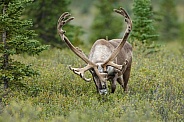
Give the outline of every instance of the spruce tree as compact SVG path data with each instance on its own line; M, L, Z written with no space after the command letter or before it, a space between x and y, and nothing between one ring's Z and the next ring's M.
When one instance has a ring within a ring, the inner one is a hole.
M133 7L133 15L134 13L133 22L133 30L131 36L132 38L142 42L143 44L145 41L149 42L147 41L155 40L158 36L155 31L155 29L153 23L154 22L153 19L153 12L151 8L152 7L151 5L151 1L149 0L134 0Z
M19 85L21 84L20 80L27 76L32 76L38 73L29 66L18 61L14 60L12 56L15 55L26 53L34 55L39 53L47 48L47 46L42 46L38 41L33 39L35 35L35 31L28 29L32 26L32 22L30 20L26 20L22 19L22 13L24 10L26 3L30 2L32 0L4 0L0 2L0 11L1 9L0 18L0 33L1 37L0 44L0 84L4 84L4 88L6 89L10 86Z
M179 33L180 29L177 15L176 6L176 2L173 0L161 0L160 5L160 12L162 16L162 20L163 21L159 22L161 34L161 40L169 41L170 40L178 39L179 35Z
M96 7L98 11L98 13L96 14L92 24L91 30L90 41L93 42L100 38L106 38L108 36L109 39L117 38L119 36L123 29L122 25L123 21L124 20L120 17L119 17L115 15L113 10L114 8L118 8L116 3L118 3L118 0L100 0L96 2Z

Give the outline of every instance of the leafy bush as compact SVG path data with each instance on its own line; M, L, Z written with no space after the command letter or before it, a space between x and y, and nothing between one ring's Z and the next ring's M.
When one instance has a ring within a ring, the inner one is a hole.
M72 53L67 49L62 50L54 49L42 52L40 56L33 57L29 56L17 56L16 59L21 61L26 64L32 64L35 68L39 69L41 75L34 78L26 78L23 82L28 87L20 88L16 88L7 95L3 97L1 103L2 107L0 117L2 121L10 115L6 112L12 110L10 119L14 117L16 121L41 121L55 122L62 121L67 122L100 121L104 122L109 121L113 121L117 122L124 121L138 121L142 122L151 121L155 122L162 121L184 121L184 103L183 98L184 70L183 72L184 64L183 65L184 59L181 54L176 51L171 50L171 48L167 46L159 52L150 54L146 56L140 52L139 48L134 48L134 54L133 63L130 80L129 81L129 92L125 94L119 85L118 86L116 92L112 94L101 96L96 93L96 89L94 83L92 82L87 83L68 69L68 65L72 65L74 67L82 67L84 64ZM90 74L86 74L86 77L90 77ZM178 43L177 47L180 47Z
M42 110L31 105L32 104L28 101L21 101L17 102L13 101L9 104L11 105L6 106L3 112L0 117L0 122L13 122L11 121L18 122L30 122L35 121L33 122L38 122L39 118L38 113Z

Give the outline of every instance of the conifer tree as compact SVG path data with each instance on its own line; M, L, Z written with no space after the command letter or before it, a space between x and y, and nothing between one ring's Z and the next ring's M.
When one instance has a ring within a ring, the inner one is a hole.
M155 31L153 24L154 20L153 22L153 13L151 7L151 1L149 0L134 0L133 7L133 15L134 13L133 22L133 29L131 37L134 39L135 39L142 42L143 44L146 41L148 41L156 39L158 36Z
M27 76L31 76L37 74L37 72L33 70L30 66L31 65L26 65L18 61L14 60L12 56L14 55L26 53L34 55L35 54L39 54L39 53L47 48L47 46L42 46L38 41L33 39L35 35L34 31L28 29L32 26L32 22L30 20L26 20L22 19L22 13L24 10L26 3L30 2L32 0L4 0L0 2L0 11L1 9L0 18L0 33L1 37L0 44L0 84L4 84L5 89L9 87L9 86L20 85L20 80Z
M123 20L120 16L120 18L114 14L114 13L113 9L118 7L114 7L118 5L115 4L118 3L118 0L100 0L96 2L96 7L98 11L98 13L96 14L92 24L92 28L90 38L91 42L93 42L100 38L104 38L108 37L109 39L118 38L118 37L122 31L123 30L122 26Z
M179 37L179 33L180 29L177 15L176 6L176 2L173 0L161 0L160 5L160 12L162 16L162 20L163 21L159 22L160 26L161 36L161 40L167 40L165 41L176 39Z

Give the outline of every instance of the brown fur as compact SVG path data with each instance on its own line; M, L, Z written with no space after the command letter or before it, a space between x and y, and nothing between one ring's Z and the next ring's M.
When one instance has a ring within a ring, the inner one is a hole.
M114 63L121 65L126 61L124 60L128 60L128 63L126 68L124 72L120 72L116 70L114 70L114 72L108 75L108 79L111 83L111 91L113 94L116 88L116 82L118 82L124 89L124 91L127 91L127 86L130 74L132 59L132 45L127 42L126 41L123 47L119 53L114 61ZM96 59L94 59L95 55L99 55L98 53L96 54L93 52L97 52L99 51L95 51L95 47L101 45L105 45L108 49L108 53L107 50L104 50L107 55L110 55L113 51L119 44L121 41L121 39L113 39L109 41L107 41L104 39L98 39L93 45L90 52L89 56L89 60L92 61L94 62L92 63L104 63L105 61L106 60L102 60L100 61ZM95 82L97 89L98 90L100 86L98 85L100 85L99 81L95 81ZM92 74L94 78L94 80L96 80L98 79L96 75L92 72Z

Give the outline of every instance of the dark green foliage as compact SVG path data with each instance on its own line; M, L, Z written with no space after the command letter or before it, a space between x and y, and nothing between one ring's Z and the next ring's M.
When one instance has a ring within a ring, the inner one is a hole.
M18 84L20 80L27 76L31 76L37 74L37 72L33 70L30 66L31 65L26 65L13 59L13 55L23 54L25 53L34 55L39 53L47 48L47 46L42 46L38 41L33 39L35 35L34 31L28 29L32 26L32 22L29 20L20 19L22 18L22 13L24 10L26 3L30 2L32 0L11 0L7 1L2 1L0 5L0 11L1 9L0 18L0 33L1 37L0 50L0 84L4 83L6 89L8 86L8 84Z
M161 33L161 37L160 37L163 42L163 40L167 41L174 40L178 39L179 35L179 30L180 30L177 13L176 8L176 1L172 0L161 0L160 5L160 12L162 16L162 21L159 23L160 27L159 26Z
M96 14L92 24L91 36L90 41L93 42L97 40L98 39L102 38L106 38L107 35L109 39L117 38L123 30L122 24L123 22L123 18L119 17L118 18L113 10L114 8L118 8L116 2L117 4L118 0L98 0L100 1L96 2L96 7L98 11L98 13Z
M29 18L33 19L33 24L34 22L33 28L36 32L38 35L38 40L40 40L44 43L52 45L52 46L61 47L62 43L62 42L59 36L58 35L56 27L57 27L57 21L60 15L64 12L69 12L68 6L70 5L70 1L72 0L36 0L31 4L29 5L27 10L25 14L26 14L27 18ZM81 31L80 27L69 25L66 26L67 33L70 37L71 41L79 44L78 36L81 35Z
M151 6L152 8L151 3L151 1L149 0L134 0L133 7L133 12L134 16L133 21L133 29L131 37L134 39L135 39L142 42L143 44L146 41L155 40L158 36L155 31L153 23L154 22L153 17L153 12Z

